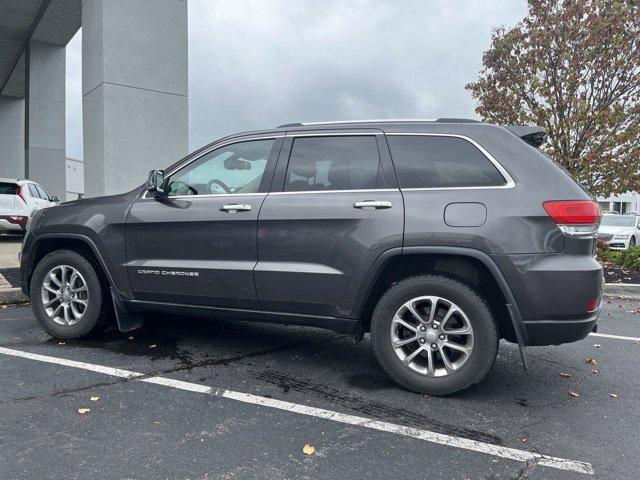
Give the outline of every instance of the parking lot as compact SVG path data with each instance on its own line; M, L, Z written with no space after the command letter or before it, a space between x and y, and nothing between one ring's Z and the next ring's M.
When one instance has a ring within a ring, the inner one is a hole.
M378 367L368 340L354 346L350 338L322 330L228 321L218 322L187 318L158 318L132 334L108 333L95 340L60 342L49 337L37 325L28 306L0 309L0 462L3 479L26 478L181 478L397 478L490 479L634 478L640 450L637 440L640 421L640 313L640 302L614 299L603 308L599 334L626 337L590 336L581 342L557 347L529 348L530 370L524 373L516 346L503 343L496 364L483 383L454 397L438 398L409 393L393 384ZM311 455L302 452L305 444L315 447Z

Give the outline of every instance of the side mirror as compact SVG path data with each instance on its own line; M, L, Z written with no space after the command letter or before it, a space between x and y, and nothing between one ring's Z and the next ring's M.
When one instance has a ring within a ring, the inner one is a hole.
M146 189L149 193L155 197L163 197L165 193L165 183L164 172L161 170L151 170L149 173L146 185Z
M50 201L54 202L55 203L60 203L60 200L58 196L53 195L53 196L50 197Z

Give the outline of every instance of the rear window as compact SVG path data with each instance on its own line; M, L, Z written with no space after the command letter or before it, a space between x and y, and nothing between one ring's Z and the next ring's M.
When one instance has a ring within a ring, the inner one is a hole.
M402 188L440 188L501 186L507 183L498 170L484 154L469 141L455 137L413 135L415 136L389 135L387 139Z
M13 183L0 182L0 194L7 195L16 195L18 192L18 188L19 188L17 184Z

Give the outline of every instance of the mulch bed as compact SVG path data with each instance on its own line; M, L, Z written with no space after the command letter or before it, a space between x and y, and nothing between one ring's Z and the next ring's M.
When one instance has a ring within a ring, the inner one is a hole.
M600 263L603 265L605 278L606 283L617 283L640 284L640 271L627 268L608 262L600 260Z
M21 278L19 268L5 268L0 270L0 275L1 273L12 287L21 287Z

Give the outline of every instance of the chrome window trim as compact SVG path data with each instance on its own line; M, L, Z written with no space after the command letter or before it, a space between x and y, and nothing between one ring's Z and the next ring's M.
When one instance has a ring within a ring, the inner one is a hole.
M397 189L364 189L342 190L318 190L296 191L286 191L270 192L269 195L288 195L311 194L318 194L341 193L366 193L389 192L400 192L400 190L396 188Z
M435 133L405 132L406 133L396 132L385 133L388 136L424 136L447 137L459 138L465 140L474 146L490 161L503 177L506 183L504 185L488 186L469 186L447 187L423 187L405 188L399 187L403 191L417 191L440 190L460 190L479 189L483 190L488 189L510 189L516 186L515 182L506 169L480 144L471 138L464 135L457 134Z
M303 137L311 137L334 136L365 136L384 135L384 132L380 131L367 131L364 129L362 129L366 131L355 132L336 132L326 133L322 132L316 133L305 133L289 132L284 136L288 138Z
M392 136L427 136L460 138L472 144L489 160L500 173L506 181L505 185L495 186L469 186L447 187L423 187L388 189L323 190L289 191L246 193L192 195L166 197L174 199L215 198L245 196L274 195L285 195L343 193L349 192L362 193L409 191L468 190L509 189L516 187L515 182L506 169L481 145L470 137L458 134L412 132L385 132L361 131L351 132L328 132L308 133L288 132L284 134L232 139L222 143L214 145L194 158L165 174L169 177L190 164L215 150L232 144L250 141L283 138L330 136L350 136L354 135L363 136L379 135ZM144 200L155 200L155 198L147 196L148 191L144 190L139 199Z

